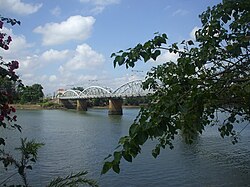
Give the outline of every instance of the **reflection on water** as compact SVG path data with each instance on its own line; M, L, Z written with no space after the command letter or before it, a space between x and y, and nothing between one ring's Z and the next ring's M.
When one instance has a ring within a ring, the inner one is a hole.
M89 170L89 176L98 180L100 186L123 186L127 187L150 186L249 186L250 182L250 149L249 144L250 140L249 135L250 130L248 127L241 135L241 140L237 145L232 145L229 138L224 139L220 138L215 127L207 129L206 133L198 137L196 141L191 145L186 145L181 137L177 137L174 143L175 147L174 150L162 150L160 156L155 160L151 155L151 151L155 142L147 142L143 148L142 153L132 163L122 162L121 167L121 173L118 175L112 172L102 176L100 174L104 158L114 150L120 137L127 134L129 126L133 121L138 111L137 109L124 109L124 116L107 116L108 111L104 109L92 109L86 112L64 111L54 110L28 111L24 110L18 112L18 122L23 128L23 132L21 135L15 131L1 132L1 136L8 136L8 142L12 148L18 145L20 136L24 137L33 138L46 144L39 152L39 157L38 162L34 167L33 171L29 173L29 178L31 186L44 186L52 179L58 176L63 176L73 172L77 172L83 170ZM0 182L12 173L7 173L0 167Z

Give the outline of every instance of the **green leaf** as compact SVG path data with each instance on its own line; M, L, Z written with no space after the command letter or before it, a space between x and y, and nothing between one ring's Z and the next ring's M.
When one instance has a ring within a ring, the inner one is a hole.
M194 45L194 42L192 40L188 40L190 41L187 41L188 45Z
M244 89L247 93L250 93L250 85L249 84L245 86Z
M145 63L146 62L150 59L150 56L145 52L141 52L142 53L140 54L143 58Z
M151 56L155 61L157 58L161 53L161 51L160 50L156 50Z
M236 119L235 116L230 116L228 119L229 122L234 123Z
M27 168L26 169L32 170L32 166L30 165L25 167Z
M116 56L115 61L113 62L118 62L118 65L120 65L124 64L125 58L121 56Z
M21 175L23 175L25 167L24 166L20 166L19 168L18 166L18 173Z
M131 125L129 129L129 136L133 137L136 133L137 129L137 126L139 126L135 123Z
M114 160L115 162L119 162L121 160L122 154L121 152L117 151L115 152L114 153Z
M113 171L114 171L119 174L120 173L120 169L119 164L114 164L112 167Z
M148 134L146 132L140 131L142 132L138 132L137 135L138 144L141 145L143 145L146 141L148 138Z
M34 158L32 158L29 160L35 163L36 161L36 159Z
M222 21L225 23L229 22L227 21L230 20L230 17L227 13L226 15L222 16Z
M155 159L160 153L160 147L158 146L157 145L153 151L152 149L152 154Z
M168 39L167 35L165 34L166 33L162 34L162 37L166 39Z
M123 157L126 161L131 162L132 162L132 156L128 153L125 151L123 151L122 154Z
M14 127L18 129L19 132L21 132L22 128L20 125L14 124Z
M112 53L111 56L111 58L116 56L116 53Z
M112 165L112 163L110 162L105 162L102 169L101 174L105 174L106 173L111 169Z
M0 138L0 145L5 145L5 140L2 138Z
M0 126L4 126L2 127L5 128L7 127L5 122L1 121L0 122Z

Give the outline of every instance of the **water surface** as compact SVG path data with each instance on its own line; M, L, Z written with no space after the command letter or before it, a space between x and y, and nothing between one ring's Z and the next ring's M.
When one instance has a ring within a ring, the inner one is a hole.
M232 145L229 138L224 139L220 138L216 128L210 128L191 145L186 145L181 137L177 138L174 143L174 150L162 150L160 156L156 159L152 158L151 151L153 147L153 142L149 142L143 147L142 152L132 163L122 162L121 167L121 172L119 175L112 172L101 176L100 174L104 158L114 150L120 137L128 133L128 129L138 112L138 109L124 109L124 116L107 116L107 109L91 109L86 112L51 110L22 110L18 111L18 122L23 128L23 133L21 134L15 131L0 132L1 136L7 137L11 147L19 146L20 136L35 139L46 144L39 152L38 162L34 166L33 171L29 172L28 176L31 186L44 186L55 177L68 175L72 172L87 170L90 178L95 178L98 182L100 186L110 187L119 187L172 186L250 186L250 149L249 145L250 139L249 135L250 129L246 128L241 134L241 139L238 144ZM6 173L1 166L0 171L0 182L15 171L10 170Z

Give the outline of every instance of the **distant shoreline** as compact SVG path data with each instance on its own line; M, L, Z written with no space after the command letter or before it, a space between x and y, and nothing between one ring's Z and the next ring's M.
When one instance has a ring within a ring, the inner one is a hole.
M33 110L37 110L44 109L41 105L37 104L10 104L10 106L12 106L16 109L22 109Z
M65 109L67 108L59 107L60 108L54 107L42 107L41 105L37 104L10 104L11 107L12 105L15 109L20 110L41 110L46 109L44 110L49 109ZM92 107L88 107L90 108L103 109L108 109L108 106L96 106ZM124 105L121 107L126 108L140 108L140 106L139 106Z

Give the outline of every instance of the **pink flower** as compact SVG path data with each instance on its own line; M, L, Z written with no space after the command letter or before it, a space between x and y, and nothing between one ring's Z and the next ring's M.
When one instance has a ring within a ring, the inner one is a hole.
M13 107L11 108L12 112L16 112L16 109Z
M7 45L3 45L3 49L8 50L9 48Z
M16 114L14 117L13 115L13 120L16 121L17 121L16 117L17 118Z
M9 63L9 71L12 72L14 71L12 70L18 69L19 65L19 62L17 61L11 61L11 63Z
M12 40L13 39L9 36L8 35L7 44L11 44L10 43Z
M4 37L4 33L0 33L0 38L3 39Z
M16 69L19 67L19 62L17 61L12 61L12 66L15 70Z

